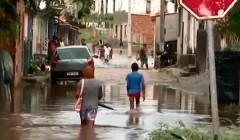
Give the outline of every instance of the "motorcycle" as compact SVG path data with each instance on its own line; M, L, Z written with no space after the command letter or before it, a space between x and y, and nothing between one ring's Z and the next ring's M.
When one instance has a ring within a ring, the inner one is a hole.
M166 67L172 65L173 63L173 61L170 57L169 53L166 51L161 51L163 52L158 52L157 55L157 57L160 57L161 65L162 67Z

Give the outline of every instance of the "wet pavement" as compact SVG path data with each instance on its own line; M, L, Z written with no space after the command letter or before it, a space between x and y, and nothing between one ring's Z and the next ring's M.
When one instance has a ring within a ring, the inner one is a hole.
M118 68L122 69L126 68L130 69L131 68L131 64L135 62L139 64L140 67L140 61L136 61L136 57L134 56L130 58L127 57L127 55L113 54L113 59L109 60L109 62L104 62L104 60L94 58L95 66L97 68ZM153 58L149 56L148 59L149 68L152 69L153 69L153 66L154 62Z
M103 101L105 104L115 108L115 111L99 108L98 114L96 122L96 126L94 130L80 129L79 115L74 110L74 85L62 86L60 85L51 87L48 85L30 85L23 88L16 89L13 95L12 102L7 106L1 102L0 123L1 139L6 140L21 140L25 139L42 140L66 140L64 139L73 140L79 139L84 140L110 140L114 139L119 140L138 140L145 139L148 133L158 127L160 122L172 125L177 125L178 120L187 125L202 126L210 125L209 121L208 104L198 100L206 97L197 97L190 94L181 93L174 90L165 88L159 85L147 85L146 101L141 103L141 111L140 115L129 115L128 110L129 110L128 101L125 90L125 85L116 85L108 84L104 86L104 96Z
M141 70L140 72L144 74L147 85L146 101L141 102L141 113L138 115L129 115L128 99L126 95L126 87L124 79L127 73L130 72L130 64L135 61L135 57L129 58L124 55L115 54L109 63L105 63L101 60L95 58L95 78L105 81L104 90L104 97L102 102L114 108L114 111L103 108L99 108L96 122L96 126L93 130L80 128L80 121L79 114L74 111L74 97L75 83L69 83L66 85L61 85L51 86L47 83L43 83L34 85L25 85L15 89L12 93L12 101L8 103L0 101L0 123L1 139L6 140L91 140L142 140L146 138L149 132L158 128L160 122L173 126L178 124L177 122L181 121L186 125L191 125L200 127L204 127L211 125L210 121L209 108L208 97L204 96L195 96L191 94L183 93L167 88L167 85L159 85L159 83L167 83L173 81L166 73L153 70ZM153 60L149 57L150 68Z

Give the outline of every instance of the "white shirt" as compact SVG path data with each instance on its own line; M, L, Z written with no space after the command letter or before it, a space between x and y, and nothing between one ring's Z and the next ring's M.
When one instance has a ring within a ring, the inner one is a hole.
M104 51L105 55L110 55L111 47L108 47L108 49L105 45L104 47Z

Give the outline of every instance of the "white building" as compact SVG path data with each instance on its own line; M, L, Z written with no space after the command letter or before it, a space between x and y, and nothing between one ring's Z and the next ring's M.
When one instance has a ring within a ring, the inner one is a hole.
M94 3L93 9L93 13L104 14L108 13L112 13L115 11L124 11L128 12L128 1L130 0L95 0ZM159 11L160 7L160 0L131 0L131 9L133 14L146 14L147 9L151 11L151 13L156 13ZM150 4L150 8L149 6Z
M198 20L194 17L187 11L184 9L182 9L182 23L179 23L179 24L181 27L181 34L180 34L182 42L181 42L183 47L182 50L182 54L187 54L187 49L189 48L193 51L190 53L195 53L195 51L197 44L197 31L199 28L199 24Z

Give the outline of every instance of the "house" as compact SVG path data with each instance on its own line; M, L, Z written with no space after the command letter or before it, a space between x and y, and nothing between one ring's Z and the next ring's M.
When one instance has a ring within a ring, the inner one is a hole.
M34 38L33 36L32 47L32 55L36 53L46 53L48 44L48 19L46 18L39 17L38 14L35 18L34 16L33 23L33 34Z
M34 36L32 44L32 54L39 53L47 54L48 41L52 39L53 35L57 35L61 38L62 38L66 45L67 44L78 44L80 43L79 38L79 31L77 16L78 4L76 3L71 3L74 2L69 0L64 2L66 2L66 8L60 9L59 12L59 16L54 16L45 18L41 17L38 16L34 17L33 26L33 36ZM65 15L74 16L70 18L69 16L66 17ZM72 25L72 24L75 24L76 25ZM71 24L69 22L73 23Z
M94 4L92 12L93 13L103 14L110 13L112 14L117 11L128 11L128 1L130 0L94 0ZM160 6L160 1L158 0L131 0L131 9L133 14L144 14L147 12L145 11L157 12Z
M131 27L132 43L135 44L147 44L147 45L152 47L154 44L155 39L159 38L159 34L155 36L155 32L156 33L159 33L159 21L152 18L156 18L159 11L160 5L160 1L152 1L149 3L151 7L150 9L148 6L148 1L144 1L146 2L142 2L146 5L141 5L141 3L137 3L134 7L138 7L137 4L139 4L139 7L146 7L144 8L135 8L136 10L132 9L131 20ZM128 19L128 13L124 11L119 11L114 13L114 22L113 20L114 26L115 38L116 38L123 41L127 41ZM174 4L170 2L164 4L166 4L166 23L173 23L175 27L172 27L172 24L166 24L168 29L167 28L166 38L169 40L177 40L177 30L178 30L176 26L177 22L177 13L176 15ZM140 11L138 10L141 9ZM153 15L155 16L150 16ZM156 29L155 27L156 24Z

